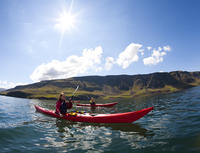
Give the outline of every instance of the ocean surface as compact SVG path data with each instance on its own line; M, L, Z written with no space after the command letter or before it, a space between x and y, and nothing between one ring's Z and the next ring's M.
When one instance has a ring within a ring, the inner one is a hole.
M54 109L56 101L46 101L7 97L5 96L0 96L0 153L15 152L21 152L25 153L30 152L42 153L53 152L75 152L80 153L85 152L100 153L98 152L121 153L128 153L132 152L137 153L141 152L146 153L200 153L200 87L197 87L174 93L149 97L143 97L132 99L115 99L115 101L119 102L115 107L109 108L104 108L92 110L90 108L78 107L74 107L73 110L85 110L86 112L101 113L112 113L132 111L154 106L154 110L144 117L134 123L128 124L96 124L71 122L46 116L35 111L34 105L39 105L47 109ZM100 102L105 104L105 101Z

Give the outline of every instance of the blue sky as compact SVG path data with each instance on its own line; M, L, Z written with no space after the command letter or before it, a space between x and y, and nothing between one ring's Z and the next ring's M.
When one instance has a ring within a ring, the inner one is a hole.
M95 75L128 74L140 74L163 71L185 70L190 71L196 71L200 70L199 58L200 56L199 48L200 32L200 1L196 0L133 0L126 0L122 1L118 0L95 0L68 0L31 0L0 0L0 50L1 54L0 59L1 70L0 81L0 87L9 88L19 84L30 83L47 79L65 78L74 76ZM65 14L69 15L66 18Z

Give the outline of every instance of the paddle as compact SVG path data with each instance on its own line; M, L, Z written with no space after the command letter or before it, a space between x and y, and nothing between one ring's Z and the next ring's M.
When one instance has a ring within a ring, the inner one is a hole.
M73 98L79 87L79 84L73 93L71 97L71 100L73 100Z
M79 87L79 84L73 93L72 96L74 96Z

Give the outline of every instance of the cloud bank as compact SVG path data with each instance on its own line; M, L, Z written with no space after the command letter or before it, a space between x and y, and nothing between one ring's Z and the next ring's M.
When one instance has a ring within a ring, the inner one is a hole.
M101 46L99 46L94 49L85 49L82 51L82 55L80 56L73 55L66 58L67 59L63 61L53 60L50 62L46 64L42 64L37 67L31 75L30 78L35 82L43 80L57 79L62 78L67 78L76 76L87 72L90 70L97 70L99 69L98 65L101 63L101 59L103 51Z
M153 49L152 55L149 57L144 58L143 61L144 65L155 65L159 63L163 62L163 57L167 54L166 51L170 51L171 50L170 46L165 46L162 48L163 47L158 47L157 51L156 49ZM152 46L150 49L150 46L148 50L151 50Z
M126 69L131 63L136 62L137 62L139 58L138 54L139 50L142 46L143 45L139 44L132 43L126 47L124 51L119 54L117 61L116 61L118 65L122 67L124 69Z
M100 72L104 70L109 71L114 67L112 66L118 66L123 69L127 69L132 63L140 61L139 60L139 58L143 58L143 64L146 66L151 65L155 65L160 63L164 61L164 56L167 55L167 52L171 51L171 47L169 46L158 47L157 49L153 49L153 47L149 46L144 48L142 44L134 43L130 43L116 58L114 57L108 57L102 58L103 50L101 46L99 46L93 49L83 49L82 53L80 56L74 55L67 57L66 60L62 61L57 60L53 60L48 63L44 63L35 68L33 72L30 76L31 79L35 82L45 80L56 79L67 78L77 76L81 74L86 74L89 72ZM152 52L150 57L145 57L146 51L149 55L149 52Z
M24 85L27 83L18 83L20 82L16 83L16 82L2 81L0 79L0 88L5 88L6 89L13 88L19 85Z

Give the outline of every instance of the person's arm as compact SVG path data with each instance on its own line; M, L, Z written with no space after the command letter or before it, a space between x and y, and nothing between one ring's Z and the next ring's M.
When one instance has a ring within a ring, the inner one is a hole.
M73 105L72 101L70 100L71 101L67 102L67 109L71 109Z
M60 117L64 117L63 116L60 112L61 102L57 102L56 105L56 112Z
M61 103L58 101L57 100L56 107L56 113L59 114L60 114L60 109Z

